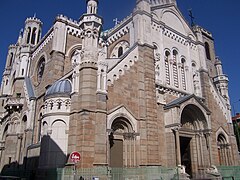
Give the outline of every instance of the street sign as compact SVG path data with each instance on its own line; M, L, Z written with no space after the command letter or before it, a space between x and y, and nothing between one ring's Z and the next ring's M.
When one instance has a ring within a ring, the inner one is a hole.
M70 160L75 163L79 162L81 158L81 156L79 152L74 151L74 153L73 151L70 155Z

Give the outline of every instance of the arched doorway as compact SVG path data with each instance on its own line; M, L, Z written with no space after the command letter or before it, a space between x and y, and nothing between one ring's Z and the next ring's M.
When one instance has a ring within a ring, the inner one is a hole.
M111 132L109 136L110 156L110 167L131 167L136 166L136 138L136 134L133 129L132 125L129 120L123 117L117 117L113 122L111 126Z
M211 163L210 150L209 141L210 143L210 130L209 130L207 121L205 116L201 109L198 106L191 104L185 106L181 114L181 127L179 130L180 153L181 165L184 165L186 169L186 174L187 172L190 176L194 176L195 172L197 172L199 169L208 167Z

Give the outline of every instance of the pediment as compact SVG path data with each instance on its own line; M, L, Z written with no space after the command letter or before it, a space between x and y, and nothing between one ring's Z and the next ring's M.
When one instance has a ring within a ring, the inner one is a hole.
M211 112L207 107L202 101L202 99L198 97L193 94L191 95L187 95L176 99L170 102L164 106L164 110L170 109L172 108L184 106L188 104L194 104L203 109L204 109L207 114L211 114Z

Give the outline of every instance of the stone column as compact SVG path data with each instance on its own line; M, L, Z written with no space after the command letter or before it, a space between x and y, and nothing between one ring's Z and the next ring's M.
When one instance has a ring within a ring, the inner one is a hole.
M173 131L175 136L175 140L176 152L176 163L177 167L179 165L181 165L181 159L180 144L180 139L179 132L179 128L174 128Z
M200 134L196 134L196 142L197 154L198 162L198 166L202 166L203 161L202 163L202 161L200 147Z
M203 167L205 163L204 164L203 151L202 138L202 134L199 135L199 139L200 145L199 143L200 149L200 156L202 164Z
M209 133L207 133L205 134L207 145L209 156L209 164L211 167L212 163L212 153L211 142L210 144L211 140L211 134Z

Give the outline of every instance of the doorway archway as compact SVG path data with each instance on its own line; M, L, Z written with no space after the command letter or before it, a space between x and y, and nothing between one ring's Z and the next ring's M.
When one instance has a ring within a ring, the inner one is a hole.
M111 128L111 132L109 136L110 156L110 167L132 167L136 165L136 138L136 134L134 130L132 125L128 119L123 117L117 117L112 123Z
M181 115L181 128L179 129L180 153L181 165L184 165L186 169L186 173L187 173L191 176L193 176L199 169L208 167L211 163L211 159L210 146L209 144L210 140L210 133L209 126L207 122L207 119L201 109L197 106L193 104L187 104L183 109Z

